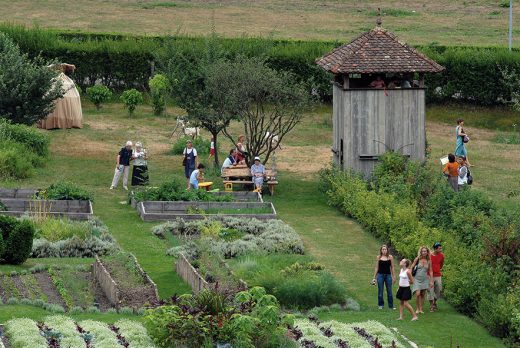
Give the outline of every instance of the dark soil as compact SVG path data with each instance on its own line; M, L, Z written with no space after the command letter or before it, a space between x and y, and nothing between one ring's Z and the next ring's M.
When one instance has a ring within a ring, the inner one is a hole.
M131 289L119 289L120 291L121 305L130 307L134 308L138 308L155 303L155 291L151 285L139 285Z
M90 274L92 290L94 294L95 302L98 303L98 308L102 311L106 311L111 308L113 308L113 307L106 296L99 283L92 276L92 274Z
M28 298L29 296L29 294L25 287L25 286L19 276L15 276L10 278L12 279L12 280L19 292L21 298Z
M34 274L43 292L47 297L49 303L56 304L60 305L67 310L66 304L61 297L57 289L53 283L48 273L46 272L39 272Z

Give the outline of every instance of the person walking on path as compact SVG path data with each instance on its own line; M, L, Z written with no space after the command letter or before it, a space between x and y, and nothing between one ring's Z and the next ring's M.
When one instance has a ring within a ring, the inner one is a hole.
M196 168L198 164L197 149L193 148L193 144L191 140L186 141L186 146L183 152L184 157L183 164L185 168L185 176L187 180L187 189L191 188L190 187L190 177L192 173Z
M429 289L433 287L433 276L430 257L430 250L426 246L422 246L419 250L418 255L415 259L412 265L412 270L417 265L416 273L414 276L413 292L415 293L416 297L416 313L419 314L419 313L424 314L423 307L426 293Z
M410 264L410 260L406 259L402 259L399 265L401 267L399 275L399 288L396 294L396 298L400 300L399 311L400 317L396 320L403 320L404 308L408 309L412 316L412 321L416 321L418 318L412 307L408 301L412 298L412 294L410 286L414 281L411 271L409 268Z
M393 257L394 256L390 255L388 247L386 245L382 245L379 254L376 258L376 263L374 272L374 276L372 282L373 286L377 281L378 289L378 303L379 309L383 309L384 305L384 299L383 294L384 288L386 285L387 299L389 308L395 309L393 303L392 286L392 282L395 282L395 278L393 261Z
M462 119L458 119L457 121L456 134L456 145L454 154L458 157L463 157L468 158L467 154L467 150L465 146L465 139L469 139L463 128L464 124L464 120ZM467 160L469 166L469 160Z
M430 311L432 312L438 310L437 301L441 297L442 285L442 270L444 262L444 255L442 252L442 246L440 242L435 242L433 245L433 251L430 256L432 268L433 282L433 287L430 288L428 296L430 304Z
M149 181L147 162L147 154L145 150L140 142L136 142L135 146L135 150L133 154L132 159L134 160L133 167L131 184L132 186L147 185Z
M117 158L116 167L112 183L110 188L111 190L117 187L121 175L123 175L123 186L125 190L128 190L128 178L130 170L130 162L132 158L132 147L133 145L131 141L127 141L125 145L119 152Z
M447 174L448 182L455 192L458 192L459 164L455 161L455 155L449 153L448 158L449 162L447 163L443 169L443 172L446 176Z

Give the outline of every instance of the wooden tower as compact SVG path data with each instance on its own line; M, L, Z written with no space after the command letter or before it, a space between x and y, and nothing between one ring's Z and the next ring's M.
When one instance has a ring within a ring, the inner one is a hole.
M316 61L319 66L334 74L333 85L333 144L334 162L343 169L350 169L361 173L366 177L370 176L379 156L390 149L415 159L424 160L426 147L425 120L425 99L424 74L441 72L444 68L416 50L399 41L395 35L380 27L380 21L378 17L378 25L372 30L361 35L349 43L336 48Z

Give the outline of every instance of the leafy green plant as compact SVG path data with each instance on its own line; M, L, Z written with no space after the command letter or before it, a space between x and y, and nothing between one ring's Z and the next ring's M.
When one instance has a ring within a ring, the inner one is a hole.
M160 74L156 74L154 77L149 80L148 84L150 89L152 100L152 104L155 115L160 115L164 112L165 108L165 96L167 92L169 87L169 82L165 75Z
M124 103L127 110L128 110L129 116L132 116L137 106L138 105L143 103L144 101L142 93L135 89L131 89L123 92L120 98L120 100Z
M176 180L172 181L163 183L158 187L148 187L137 190L133 193L133 197L137 202L144 201L205 201L228 202L233 201L233 195L215 195L203 189L186 191L185 185Z
M97 110L100 110L102 105L103 104L109 101L112 97L112 92L107 86L101 85L94 85L96 86L88 87L86 89L86 93L90 101L95 105Z
M23 144L10 140L0 140L0 178L7 179L11 178L18 179L23 179L32 176L34 172L34 168L43 164L42 158L39 157L30 150Z
M56 200L88 200L93 201L93 197L91 193L71 182L62 181L60 182L54 183L44 190L37 193L37 198Z
M74 304L72 296L69 292L67 288L66 288L58 270L52 267L49 267L48 272L49 275L58 292L68 308L73 308Z
M12 123L8 120L0 118L0 139L7 140L11 140L22 144L31 150L36 154L40 156L47 156L49 152L48 148L50 141L48 136L32 127L21 124L16 124Z

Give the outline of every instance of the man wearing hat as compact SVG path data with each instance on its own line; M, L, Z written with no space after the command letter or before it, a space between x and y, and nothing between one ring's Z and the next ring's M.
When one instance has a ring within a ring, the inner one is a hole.
M265 175L265 168L263 164L262 165L260 159L258 156L254 157L254 163L251 168L251 174L255 185L255 189L254 192L260 192L262 191L262 187Z
M430 256L432 266L433 276L433 287L429 289L428 297L430 304L430 311L432 312L437 310L437 300L440 298L442 289L442 275L441 271L443 267L444 261L444 255L442 252L442 246L440 242L435 242L433 245L433 251Z
M123 146L120 151L117 157L116 167L111 187L109 188L112 190L117 186L122 173L123 175L123 186L125 190L128 190L128 178L130 170L130 162L132 158L132 148L133 144L131 141L127 141L124 148Z

